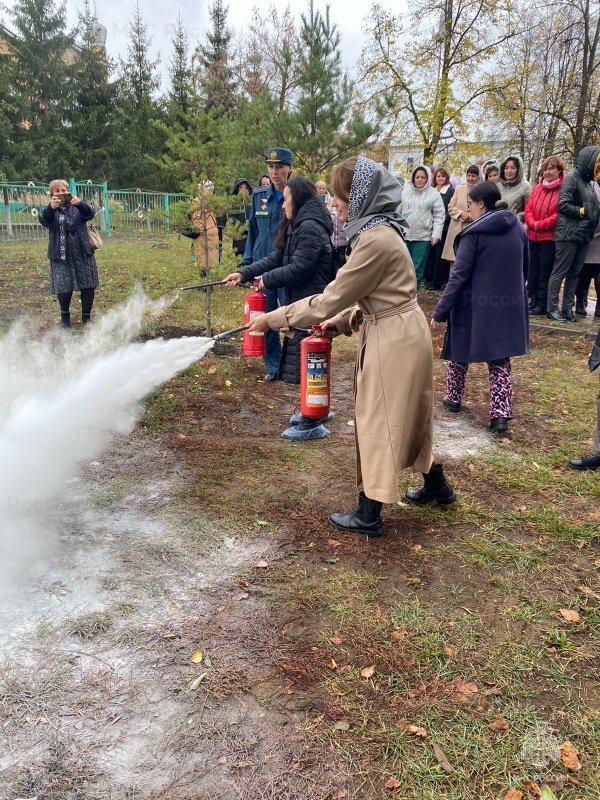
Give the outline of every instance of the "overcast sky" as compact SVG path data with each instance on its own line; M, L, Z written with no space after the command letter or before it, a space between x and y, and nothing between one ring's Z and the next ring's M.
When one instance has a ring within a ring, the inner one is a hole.
M163 0L140 0L139 4L143 18L148 26L148 31L152 38L152 54L161 53L161 74L165 76L170 57L173 28L179 12L186 26L192 47L202 38L208 22L208 2L204 0L174 0L170 3ZM360 54L364 39L362 31L363 20L370 10L370 3L359 0L329 0L332 21L336 22L342 37L342 52L346 64L350 69L354 66ZM128 36L128 26L135 4L135 0L96 0L98 21L107 27L107 51L111 57L125 56ZM289 3L297 16L308 7L308 0L300 3L290 3L286 0L228 0L227 4L229 8L228 20L231 28L236 29L247 27L251 20L253 5L257 5L265 17L272 4L281 15ZM78 4L68 3L68 18L70 26L76 24ZM325 11L326 0L314 0L315 8ZM0 18L10 28L10 21L7 15L0 12ZM15 6L15 0L3 0L7 7Z

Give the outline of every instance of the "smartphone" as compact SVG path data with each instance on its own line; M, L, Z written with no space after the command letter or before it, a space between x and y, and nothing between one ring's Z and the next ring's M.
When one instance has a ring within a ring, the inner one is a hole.
M61 202L62 205L67 205L65 204L71 203L70 202L72 198L72 194L70 193L58 193L57 196Z

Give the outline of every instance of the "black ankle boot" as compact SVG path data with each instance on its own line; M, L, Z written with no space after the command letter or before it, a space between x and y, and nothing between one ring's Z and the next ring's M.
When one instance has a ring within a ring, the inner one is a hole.
M359 495L359 500L358 507L352 512L348 514L335 514L330 515L329 520L334 526L343 531L352 532L363 534L373 537L380 537L383 532L383 527L380 515L382 506L381 502L368 499L362 490Z
M82 321L83 325L90 323L90 318L91 320L90 314L82 313Z
M408 490L404 496L407 501L419 505L429 504L435 502L442 505L448 505L455 502L456 496L450 485L447 483L441 464L434 464L428 474L423 474L424 480L424 485L421 489L415 490Z
M70 318L70 312L61 312L61 326L67 328L71 327Z

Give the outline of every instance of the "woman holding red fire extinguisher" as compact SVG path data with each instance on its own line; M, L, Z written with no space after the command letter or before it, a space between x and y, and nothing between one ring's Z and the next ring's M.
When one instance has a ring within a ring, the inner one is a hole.
M328 520L339 529L373 536L382 536L381 508L383 503L394 503L399 500L398 475L409 466L424 474L424 487L405 492L405 500L420 505L436 502L443 505L451 504L457 498L445 478L441 464L434 464L432 453L433 423L433 357L431 337L426 319L416 300L416 281L411 259L403 239L404 220L397 211L400 200L399 184L388 171L369 159L360 156L345 160L333 170L334 207L346 222L344 229L352 245L351 257L321 294L308 298L255 318L250 330L283 330L320 323L323 330L333 336L360 331L355 377L355 425L358 486L362 485L357 508L348 514L332 514Z
M286 304L320 293L334 277L333 250L331 241L332 227L331 215L319 197L314 183L306 178L297 177L290 180L284 189L283 211L284 217L280 224L272 253L235 273L228 275L223 282L231 286L260 277L259 289L276 289L283 288ZM292 337L286 337L283 344L278 374L278 378L292 384L300 384L300 346L302 339L310 335L305 331L294 331ZM322 424L327 418L310 419L301 414L294 414L290 421L291 426L282 433L283 438L301 440L325 438L330 433Z

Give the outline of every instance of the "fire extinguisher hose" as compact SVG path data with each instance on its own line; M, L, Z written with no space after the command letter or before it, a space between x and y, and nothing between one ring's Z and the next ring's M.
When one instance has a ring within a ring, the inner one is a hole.
M228 331L223 332L213 337L214 341L218 341L224 339L241 332L245 330L248 327L245 325L240 327L232 329Z

